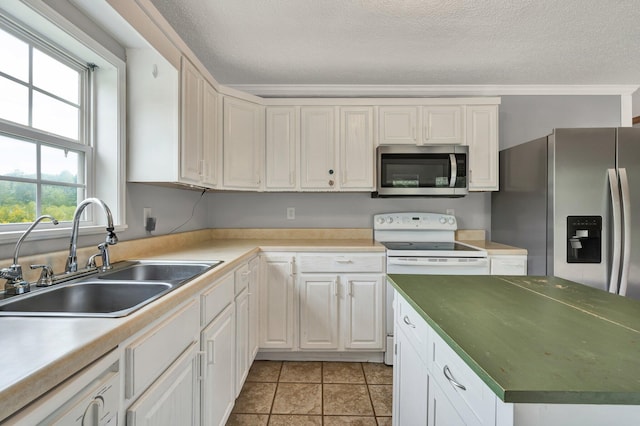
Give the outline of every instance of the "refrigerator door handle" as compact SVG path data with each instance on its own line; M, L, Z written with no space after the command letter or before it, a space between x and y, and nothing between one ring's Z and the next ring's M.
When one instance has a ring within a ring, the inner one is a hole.
M620 168L619 173L621 192L622 195L623 225L622 268L618 293L619 294L625 297L627 289L630 263L631 253L631 205L629 185L627 173L625 168Z
M621 205L618 180L616 169L608 169L610 191L611 195L613 220L613 252L609 288L609 292L617 294L618 292L618 281L620 269L621 249L621 238L622 234L621 225Z

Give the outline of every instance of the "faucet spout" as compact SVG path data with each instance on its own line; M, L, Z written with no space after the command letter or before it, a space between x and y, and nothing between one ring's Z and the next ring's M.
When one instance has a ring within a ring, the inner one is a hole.
M23 279L21 266L18 262L19 251L23 242L35 227L44 219L49 219L54 225L58 225L59 221L50 215L42 215L37 218L26 230L18 240L15 247L13 259L13 264L8 268L3 268L0 272L0 278L3 278L7 280L5 287L5 294L12 295L25 293L29 291L29 284Z
M113 222L112 214L108 206L101 200L97 198L87 198L80 203L75 210L72 225L72 230L70 242L69 253L65 270L66 273L76 272L78 268L77 257L77 245L79 230L80 219L85 208L90 204L95 204L101 207L106 217L107 223L106 232L107 230L107 236L105 240L105 245L114 245L118 243L118 238L114 231L115 229Z

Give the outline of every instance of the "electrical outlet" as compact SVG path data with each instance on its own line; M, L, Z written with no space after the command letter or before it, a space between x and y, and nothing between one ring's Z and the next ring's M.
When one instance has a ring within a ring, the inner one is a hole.
M286 218L289 220L294 220L295 218L295 208L293 207L288 207L286 210Z
M143 210L143 226L147 227L148 220L151 215L152 211L150 207L144 207Z
M446 209L446 214L449 215L455 216L455 210L453 209Z

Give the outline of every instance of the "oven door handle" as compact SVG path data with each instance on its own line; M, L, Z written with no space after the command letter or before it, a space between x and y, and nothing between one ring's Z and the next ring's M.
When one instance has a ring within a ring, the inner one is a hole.
M429 266L437 267L440 266L444 267L453 265L463 267L474 267L488 265L489 261L487 258L470 258L465 262L452 262L452 258L406 258L388 257L387 263L391 265ZM443 261L434 261L431 259L443 259Z
M454 188L456 183L457 177L457 163L455 154L449 154L450 161L451 167L451 174L449 187Z

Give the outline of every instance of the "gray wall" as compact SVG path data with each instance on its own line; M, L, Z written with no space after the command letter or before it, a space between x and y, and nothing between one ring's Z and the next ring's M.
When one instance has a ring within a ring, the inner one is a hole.
M500 150L504 149L550 134L553 128L568 127L615 127L620 126L621 108L620 96L572 95L574 96L503 96L499 111Z
M453 208L459 219L461 228L490 229L490 194L474 193L462 198L453 199L447 198L371 198L370 193L233 193L221 192L208 194L209 227L218 228L307 228L323 227L344 228L372 228L372 215L378 213L406 211L424 211L444 213L446 209ZM296 211L296 220L286 220L286 207L294 207Z

